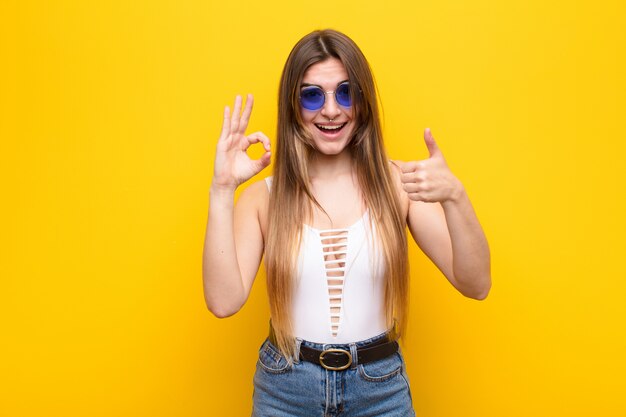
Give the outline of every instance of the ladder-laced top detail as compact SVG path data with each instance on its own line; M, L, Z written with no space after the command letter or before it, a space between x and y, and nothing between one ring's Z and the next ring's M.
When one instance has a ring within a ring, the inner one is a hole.
M320 238L323 254L330 309L329 313L330 317L330 330L333 337L337 337L341 323L343 302L344 282L346 271L346 261L349 229L329 229L320 231Z

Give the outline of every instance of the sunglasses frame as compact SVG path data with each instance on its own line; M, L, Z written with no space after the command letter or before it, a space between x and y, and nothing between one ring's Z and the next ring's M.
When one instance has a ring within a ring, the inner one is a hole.
M347 106L340 103L337 99L337 90L344 85L348 85L348 92L351 92L350 86L350 82L346 80L338 84L335 90L329 91L324 91L321 87L314 85L307 86L302 88L299 96L300 106L304 109L308 111L318 111L323 108L326 102L326 94L333 94L336 103L340 106L344 108L348 108L352 107L353 103L352 102L354 98L350 97L350 105ZM312 109L305 107L302 102L303 99L302 92L308 89L313 90L317 90L322 92L324 99L321 104L318 108Z

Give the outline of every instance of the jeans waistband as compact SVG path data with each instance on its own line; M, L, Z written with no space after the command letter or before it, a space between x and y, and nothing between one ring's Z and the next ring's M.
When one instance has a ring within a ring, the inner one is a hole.
M397 341L398 337L394 327L387 331L367 339L349 343L344 343L340 344L334 343L321 343L304 340L296 337L295 340L296 345L294 362L299 362L300 358L300 352L301 346L322 351L329 349L341 349L350 352L355 359L352 364L352 367L358 365L357 354L357 349L359 349L374 344L382 343L386 341ZM269 341L275 346L277 346L273 328L270 321Z
M313 342L297 338L296 339L299 345L303 345L311 348L320 350L333 349L340 349L349 350L353 346L357 348L363 347L380 341L385 340L392 341L396 339L393 335L393 330L389 330L380 334L364 340L348 343L341 344L331 343L323 343Z

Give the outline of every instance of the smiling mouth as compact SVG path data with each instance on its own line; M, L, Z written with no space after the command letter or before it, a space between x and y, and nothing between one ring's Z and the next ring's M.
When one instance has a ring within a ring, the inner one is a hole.
M330 126L326 125L315 124L316 127L323 132L333 133L335 132L339 132L347 123L348 122L338 125L334 125Z

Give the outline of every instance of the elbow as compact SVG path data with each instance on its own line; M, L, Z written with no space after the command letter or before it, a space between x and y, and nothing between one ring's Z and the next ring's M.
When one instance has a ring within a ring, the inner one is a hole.
M233 287L224 288L209 285L208 280L204 279L204 299L207 309L217 318L227 318L237 313L243 306L247 298L247 296L241 288L231 288Z
M475 300L482 301L486 299L489 293L489 289L486 289L486 290L469 295L466 296L469 298L471 298Z
M215 317L220 319L225 318L232 316L238 312L242 307L244 303L237 299L233 298L227 299L225 298L205 295L205 302L208 309Z
M491 289L491 280L492 279L488 278L485 284L471 289L462 293L467 297L476 300L481 301L486 299Z
M221 309L217 308L213 308L209 307L209 311L217 318L221 319L229 317L235 314L238 310Z
M211 304L207 302L207 307L210 312L217 318L221 319L226 318L232 316L238 312L241 309L230 306L215 304Z
M464 296L472 299L481 301L486 299L491 289L491 279L490 275L486 275L486 276L478 278L478 277L461 281L457 279L454 285L459 292Z

